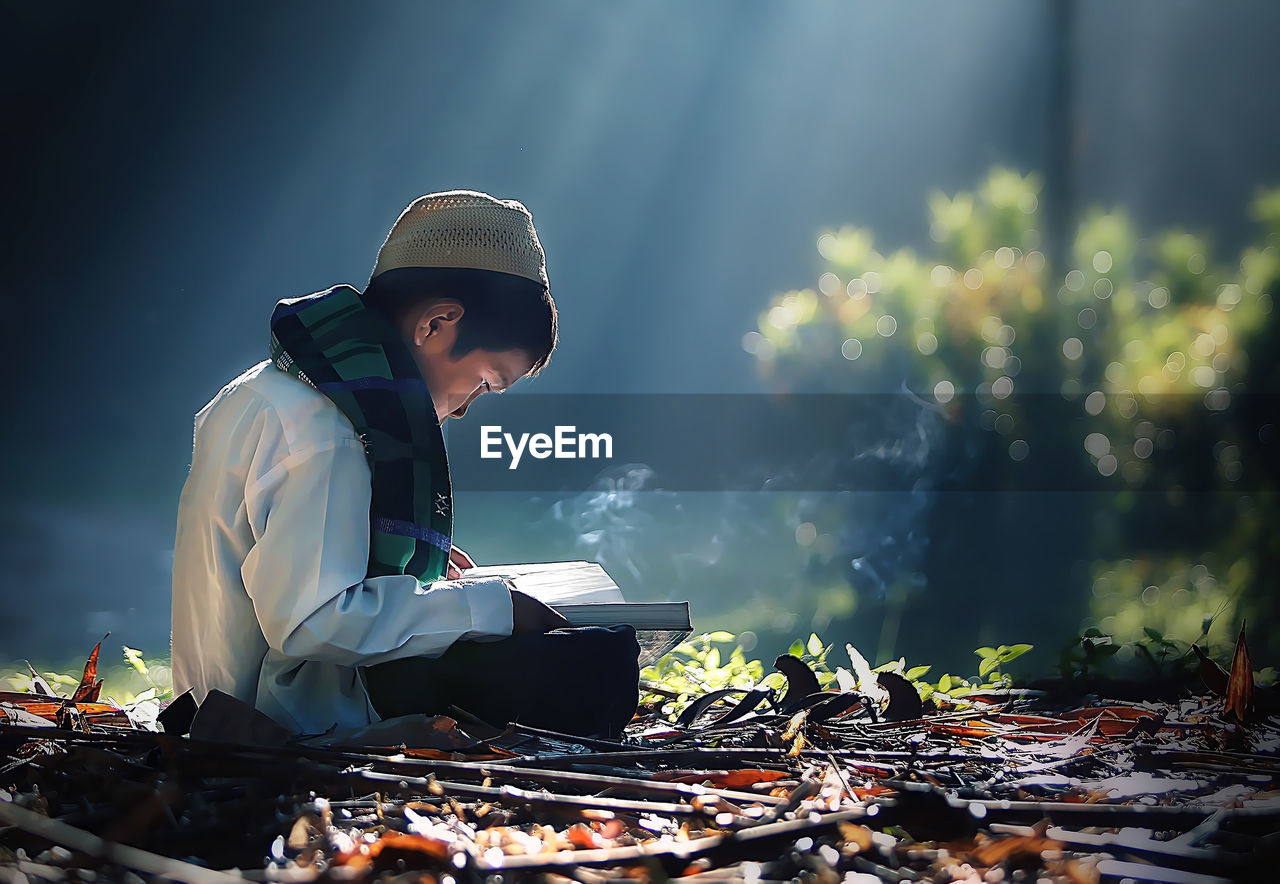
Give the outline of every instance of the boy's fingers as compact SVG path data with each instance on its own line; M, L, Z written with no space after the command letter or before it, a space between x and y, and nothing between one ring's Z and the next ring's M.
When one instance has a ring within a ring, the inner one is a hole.
M451 564L462 570L476 567L476 563L468 553L457 547L452 547L450 551L450 560Z

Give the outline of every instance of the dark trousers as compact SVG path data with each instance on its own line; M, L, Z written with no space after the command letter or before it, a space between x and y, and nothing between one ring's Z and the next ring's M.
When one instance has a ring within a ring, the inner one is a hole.
M373 707L383 719L413 713L446 714L453 705L499 728L511 722L575 735L618 737L635 712L638 702L639 650L633 626L567 628L543 634L521 634L493 642L457 641L439 658L409 658L367 667L363 671Z

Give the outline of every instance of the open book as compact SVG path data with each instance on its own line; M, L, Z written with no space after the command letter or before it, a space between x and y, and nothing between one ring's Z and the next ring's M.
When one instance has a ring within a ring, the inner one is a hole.
M648 666L675 647L692 632L688 602L646 603L626 603L619 588L600 565L593 562L577 561L486 566L464 571L466 577L498 576L510 579L517 590L533 597L554 608L574 626L608 626L629 624L635 627L640 648L640 666Z

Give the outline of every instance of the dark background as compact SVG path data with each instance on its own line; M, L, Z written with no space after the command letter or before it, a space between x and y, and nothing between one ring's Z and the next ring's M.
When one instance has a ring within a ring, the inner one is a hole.
M743 393L763 389L741 341L772 293L814 283L817 232L846 223L873 226L882 242L927 247L926 194L970 187L994 164L1051 173L1047 193L1064 225L1090 205L1124 205L1140 224L1198 230L1228 254L1252 236L1246 209L1257 186L1280 184L1280 129L1273 58L1280 8L1263 2L710 3L541 3L2 4L6 185L3 238L5 407L0 494L0 660L78 658L109 628L120 641L159 655L166 649L173 520L190 453L192 415L229 379L265 355L266 321L274 302L341 282L364 285L386 229L413 196L463 186L523 200L534 212L561 316L561 348L527 393ZM481 494L459 499L458 541L482 561L603 557L635 598L687 597L705 612L731 607L741 568L716 578L727 538L758 537L768 551L792 542L768 536L769 501L690 498L670 505L723 529L673 539L646 522L644 505L591 510L590 501ZM944 591L974 597L966 622L950 622L964 655L1001 601L963 584ZM645 580L646 562L687 559L698 567L657 585ZM866 529L907 534L923 517L912 503ZM1034 574L1035 562L1012 557L998 566L1013 580ZM788 611L794 630L808 632L805 611Z

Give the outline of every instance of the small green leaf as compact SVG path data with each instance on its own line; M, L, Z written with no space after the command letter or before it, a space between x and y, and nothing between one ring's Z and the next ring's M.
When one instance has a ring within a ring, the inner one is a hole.
M1155 629L1150 627L1143 627L1143 632L1152 640L1159 643L1165 641L1162 633Z
M905 676L908 680L916 681L920 679L933 668L929 665L920 666L914 667L906 671Z
M979 667L979 675L984 677L999 666L1000 661L995 657L987 657L982 660Z
M1034 648L1032 644L1016 644L1012 646L1001 646L1000 652L997 658L1002 662L1009 662L1023 655Z
M807 650L810 655L817 657L822 654L824 645L816 633L811 633L807 643Z
M713 648L706 654L705 664L705 668L709 670L719 669L720 665L720 658L719 649Z
M804 644L801 640L797 639L789 647L788 653L794 656L799 657L803 655L805 650Z
M706 638L712 642L731 642L735 640L735 636L727 631L717 631L707 634Z
M953 680L951 674L944 674L939 680L937 684L937 690L944 693L948 692L951 688Z
M998 653L997 649L990 647L984 647L986 646L975 649L974 653L985 659L995 657Z

